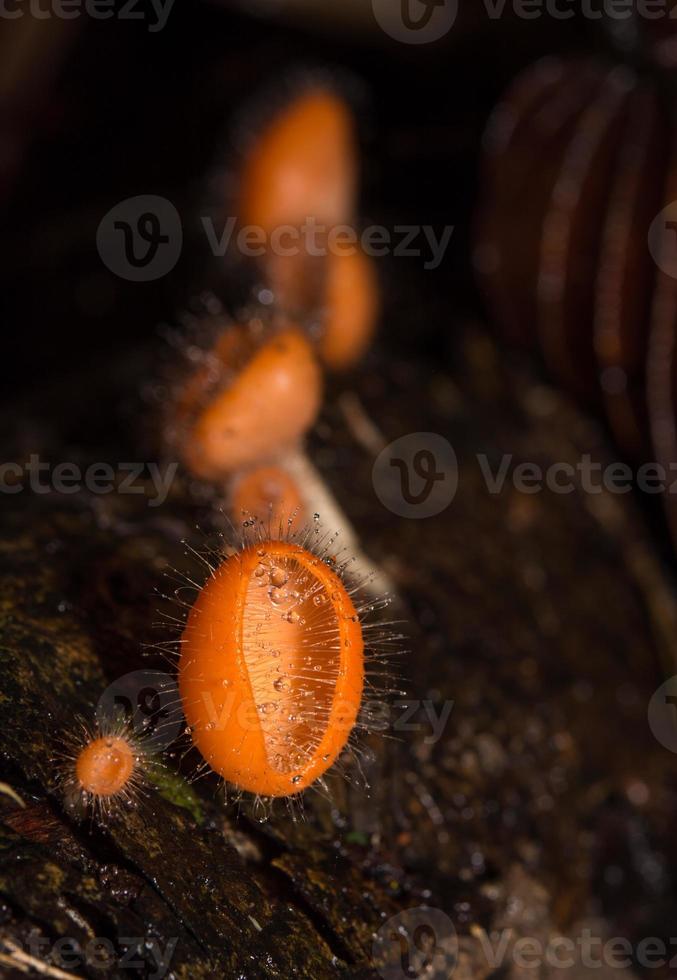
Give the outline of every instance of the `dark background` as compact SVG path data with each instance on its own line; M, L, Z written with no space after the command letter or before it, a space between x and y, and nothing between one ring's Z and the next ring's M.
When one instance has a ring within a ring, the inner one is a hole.
M0 386L11 427L38 416L41 425L26 428L10 460L43 448L46 404L59 433L45 459L113 459L144 458L128 448L137 428L115 402L152 372L163 345L156 333L209 284L235 313L248 287L208 253L198 215L224 211L212 178L218 171L237 171L237 144L300 66L334 71L357 105L363 153L360 223L456 225L449 254L436 272L412 258L378 260L386 304L378 343L412 353L411 359L373 358L385 381L378 390L365 370L359 392L384 418L385 433L444 430L466 460L479 448L556 461L590 449L590 432L563 399L552 419L526 421L514 391L538 385L540 370L492 385L501 369L470 363L461 412L450 420L432 397L427 359L452 358L454 333L470 321L483 322L483 305L471 271L472 220L478 198L482 131L496 98L521 67L546 53L577 47L612 50L603 23L487 20L479 0L465 0L454 30L437 44L414 47L392 41L378 29L364 0L362 21L331 20L336 0L320 0L325 18L266 19L235 8L176 0L165 30L151 34L147 21L46 21L46 26L0 21L0 184L3 353ZM464 482L454 506L435 522L398 522L373 502L370 458L342 442L336 425L326 478L362 535L367 554L394 556L397 582L422 633L411 661L415 690L427 695L428 675L456 700L470 749L477 733L511 746L504 780L458 769L459 747L445 741L424 770L452 831L444 854L405 778L398 781L413 831L395 854L377 852L372 861L389 884L394 859L434 873L442 905L475 890L474 877L456 881L479 842L488 862L476 881L503 877L525 840L537 874L552 875L552 904L564 920L592 898L625 935L669 935L674 919L674 758L657 745L646 725L646 703L659 682L660 590L636 569L647 553L626 511L607 525L591 516L583 498L541 494L536 515L507 496L491 501L480 483ZM18 736L9 753L21 793L47 755L47 703L69 718L104 687L104 677L138 664L138 638L151 630L159 571L202 515L189 492L176 498L163 524L131 496L111 495L97 513L87 499L26 494L8 498L21 508L6 518L13 549L1 552L10 591L7 637L2 650L15 694L5 699L4 733ZM180 210L185 234L182 258L170 276L133 284L113 275L97 255L96 230L103 216L121 200L141 194L165 195ZM328 895L304 900L323 931L341 935L341 920L372 929L360 874L346 899L333 847L310 854L314 825L299 830L298 880L328 860ZM210 954L249 953L242 935L224 942L218 901L195 905L194 882L193 849L187 849L179 880L173 863L156 888L177 903ZM197 838L187 823L177 849L197 839L225 907L249 880L238 864L231 877L214 874L214 838ZM120 855L158 882L157 861L146 853L147 836L132 825L116 838ZM540 809L544 774L553 773L567 788L556 810ZM71 659L88 645L89 689L73 694ZM26 864L16 903L33 908L35 865ZM641 777L651 789L649 809L629 801L627 789ZM384 813L405 806L384 781L374 807ZM290 890L266 871L277 908ZM472 823L455 801L460 787L475 806ZM414 755L400 770L418 778L424 767ZM526 901L526 914L542 906L541 892ZM102 866L109 861L108 846L95 838ZM343 940L338 947L350 960L362 956ZM345 852L350 874L360 865L353 852ZM522 572L543 570L540 586ZM570 750L555 740L571 731ZM162 833L175 833L160 811ZM402 905L420 900L403 889ZM106 910L118 900L103 889ZM283 918L279 931L297 941ZM265 839L270 854L284 849Z
M175 2L163 31L149 33L147 20L50 20L27 40L26 18L3 22L0 55L6 55L4 92L0 105L4 148L1 180L3 336L2 391L11 399L85 367L103 371L111 353L148 340L160 322L170 319L205 284L215 285L227 305L238 305L238 283L228 280L209 251L197 217L219 207L209 175L235 166L238 134L254 125L269 92L276 92L298 67L335 70L356 96L364 158L360 222L456 225L449 252L438 271L422 270L422 260L389 258L380 262L387 309L381 336L436 354L446 339L426 314L432 304L444 304L442 322L452 331L457 317L482 309L471 280L469 237L483 125L497 96L520 67L545 53L581 44L601 46L607 44L599 25L574 21L488 19L481 4L465 4L451 33L439 42L415 46L398 43L379 30L368 2L355 4L362 18L343 16L334 24L330 5L324 5L324 18L300 15L286 20L251 16L232 6ZM117 202L140 193L167 196L182 214L185 249L173 273L150 283L130 283L117 278L104 266L96 250L96 229L103 215Z

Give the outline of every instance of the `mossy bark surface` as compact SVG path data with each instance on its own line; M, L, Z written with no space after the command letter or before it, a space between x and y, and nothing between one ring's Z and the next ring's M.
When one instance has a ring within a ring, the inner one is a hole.
M152 644L173 638L167 627L154 630L171 570L195 574L181 540L200 550L203 530L218 530L220 517L206 488L192 484L180 470L165 504L151 508L148 494L3 494L0 516L0 743L3 779L25 802L0 793L0 975L27 975L27 954L78 977L154 975L158 949L171 951L168 970L178 978L373 977L392 944L385 923L405 909L430 905L450 916L459 937L457 976L484 977L495 971L480 940L484 930L511 928L510 938L572 935L591 922L599 935L668 936L673 917L675 758L653 738L646 719L649 699L675 663L673 594L630 500L613 494L488 492L476 454L484 453L495 472L503 453L542 464L608 456L600 434L521 367L506 367L484 335L468 333L451 367L374 356L360 374L337 385L307 451L355 528L364 552L387 572L399 592L393 616L405 620L406 646L398 667L408 698L392 695L389 731L368 737L362 763L370 791L330 778L331 799L308 793L300 820L280 804L262 824L254 807L226 803L210 778L187 784L190 759L166 758L169 775L103 826L74 820L65 810L58 775L60 749L79 717L89 721L102 692L119 676L136 669L170 670ZM12 435L11 459L35 450L51 463L154 460L136 396L149 360L134 353L101 389L55 390ZM378 502L372 484L373 455L350 419L355 402L387 442L411 432L438 432L451 442L458 458L459 486L451 506L432 519L398 520ZM422 707L402 725L403 702L452 709L436 740ZM53 944L65 936L75 940L91 959L69 953L59 966ZM115 954L105 963L91 961L93 938L105 938ZM133 971L122 963L127 936L138 940ZM517 976L517 966L506 953L505 976Z

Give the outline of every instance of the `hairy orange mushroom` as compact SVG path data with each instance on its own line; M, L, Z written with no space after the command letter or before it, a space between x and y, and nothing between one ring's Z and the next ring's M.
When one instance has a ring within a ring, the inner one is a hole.
M380 306L380 299L377 278L372 260L359 249L344 254L338 253L327 257L325 302L322 333L319 345L319 354L323 362L332 370L343 370L357 363L368 347L373 337Z
M258 226L270 234L285 225L300 227L308 217L328 227L339 224L352 214L356 183L356 149L353 117L345 101L336 94L323 88L311 88L298 95L291 103L278 112L253 144L245 158L241 179L238 211L242 224Z
M265 540L249 546L223 561L206 582L190 612L183 635L179 665L179 689L194 744L211 768L240 789L272 798L300 793L328 770L345 747L360 710L364 679L364 644L359 617L342 579L324 560L299 545L287 541Z
M303 499L297 483L285 469L278 465L264 465L245 472L237 478L232 491L230 509L233 518L236 522L246 515L255 518L274 529L295 523L303 524L305 520L305 511Z
M181 450L186 464L195 475L208 479L217 479L270 458L296 443L314 423L321 404L322 384L321 371L309 342L298 329L287 328L260 343L250 344L237 327L227 332L214 349L210 365L201 367L188 382L177 401Z
M134 750L127 740L119 736L103 736L88 742L77 757L75 768L76 777L85 792L99 796L112 796L120 793L129 782L135 766Z

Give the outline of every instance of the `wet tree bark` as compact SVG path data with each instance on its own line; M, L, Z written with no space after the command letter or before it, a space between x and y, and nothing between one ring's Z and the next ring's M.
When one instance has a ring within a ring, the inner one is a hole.
M513 944L526 935L546 944L556 934L667 938L675 913L674 756L654 739L647 723L648 700L675 665L674 596L630 499L606 493L526 494L507 486L489 494L477 453L496 474L503 452L520 461L576 463L586 452L604 463L607 453L601 434L520 365L506 366L484 334L469 331L446 367L375 356L368 367L330 393L327 410L308 453L357 531L363 550L391 577L399 593L394 615L406 621L407 642L399 667L408 696L391 695L387 732L367 737L362 766L371 791L331 778L331 800L309 793L302 818L294 821L283 804L262 824L249 806L224 805L209 778L188 786L189 760L168 759L170 774L137 805L100 828L67 816L57 780L59 747L78 716L88 719L109 682L132 669L168 669L148 645L171 636L153 629L168 569L194 572L180 539L200 549L203 529L219 525L207 492L179 474L163 507L151 508L145 496L19 492L1 496L0 711L3 792L0 796L0 975L97 976L162 975L162 956L176 978L377 977L380 962L415 955L406 920L389 921L407 908L432 907L450 918L459 937L457 976L483 978L503 967L508 978L520 974ZM28 422L13 426L10 459L38 449L49 463L153 459L136 391L148 368L146 354L135 352L95 392L86 378L58 385ZM432 519L399 520L378 502L373 489L374 431L387 442L412 432L438 432L451 442L458 458L459 484L452 505ZM502 963L492 961L486 935L508 928ZM95 963L93 938L106 940ZM79 947L54 946L69 936Z

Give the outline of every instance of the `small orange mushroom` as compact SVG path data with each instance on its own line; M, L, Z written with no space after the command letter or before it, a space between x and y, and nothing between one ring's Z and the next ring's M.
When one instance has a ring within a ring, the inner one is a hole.
M326 283L327 256L323 246L321 256L309 255L301 242L298 253L291 255L283 255L267 254L264 264L264 274L266 282L273 294L276 307L298 322L302 322L322 307L325 301Z
M303 524L305 520L304 502L297 484L287 471L278 465L265 465L246 472L237 479L232 493L230 510L234 520L239 521L244 514L253 517L275 529L292 523Z
M130 781L135 765L134 752L128 741L119 736L102 736L88 743L77 757L75 771L77 779L85 792L96 796L109 797L120 793Z
M182 639L179 667L179 688L193 743L211 768L240 789L272 798L300 793L329 769L346 745L360 708L364 679L364 645L360 620L343 581L325 561L296 543L268 540L251 545L223 561L206 583L191 610Z
M324 310L324 329L319 351L328 367L341 371L359 360L372 338L379 307L379 292L372 261L358 248L336 252L330 245L332 232L353 219L357 180L357 153L354 122L348 106L335 92L315 87L304 92L276 116L254 144L243 165L238 213L243 224L261 227L269 237L262 263L263 273L272 290L278 307L299 320ZM316 227L304 228L307 219L314 221ZM284 243L273 236L285 234Z
M318 351L323 362L332 370L345 370L361 359L373 337L380 306L380 299L377 278L372 260L359 249L350 252L331 254L327 259L325 304L322 333Z
M321 404L322 382L321 369L308 341L299 330L288 328L272 336L253 350L244 343L235 328L231 342L222 340L215 350L217 371L212 371L212 382L204 392L205 367L192 378L178 399L177 410L180 420L180 442L185 462L195 475L208 479L215 479L270 458L297 442L313 424Z
M341 223L352 214L356 183L356 157L354 124L351 112L342 98L328 90L313 87L295 98L290 104L277 114L252 146L244 162L241 180L238 212L243 224L261 227L269 234L286 225L301 227L308 217L329 228Z
M83 723L78 729L61 733L61 745L56 754L59 781L62 787L65 806L79 819L87 814L101 823L106 823L122 808L135 804L143 791L149 773L157 770L160 764L147 751L141 740L127 723L110 723L104 719L90 727Z

